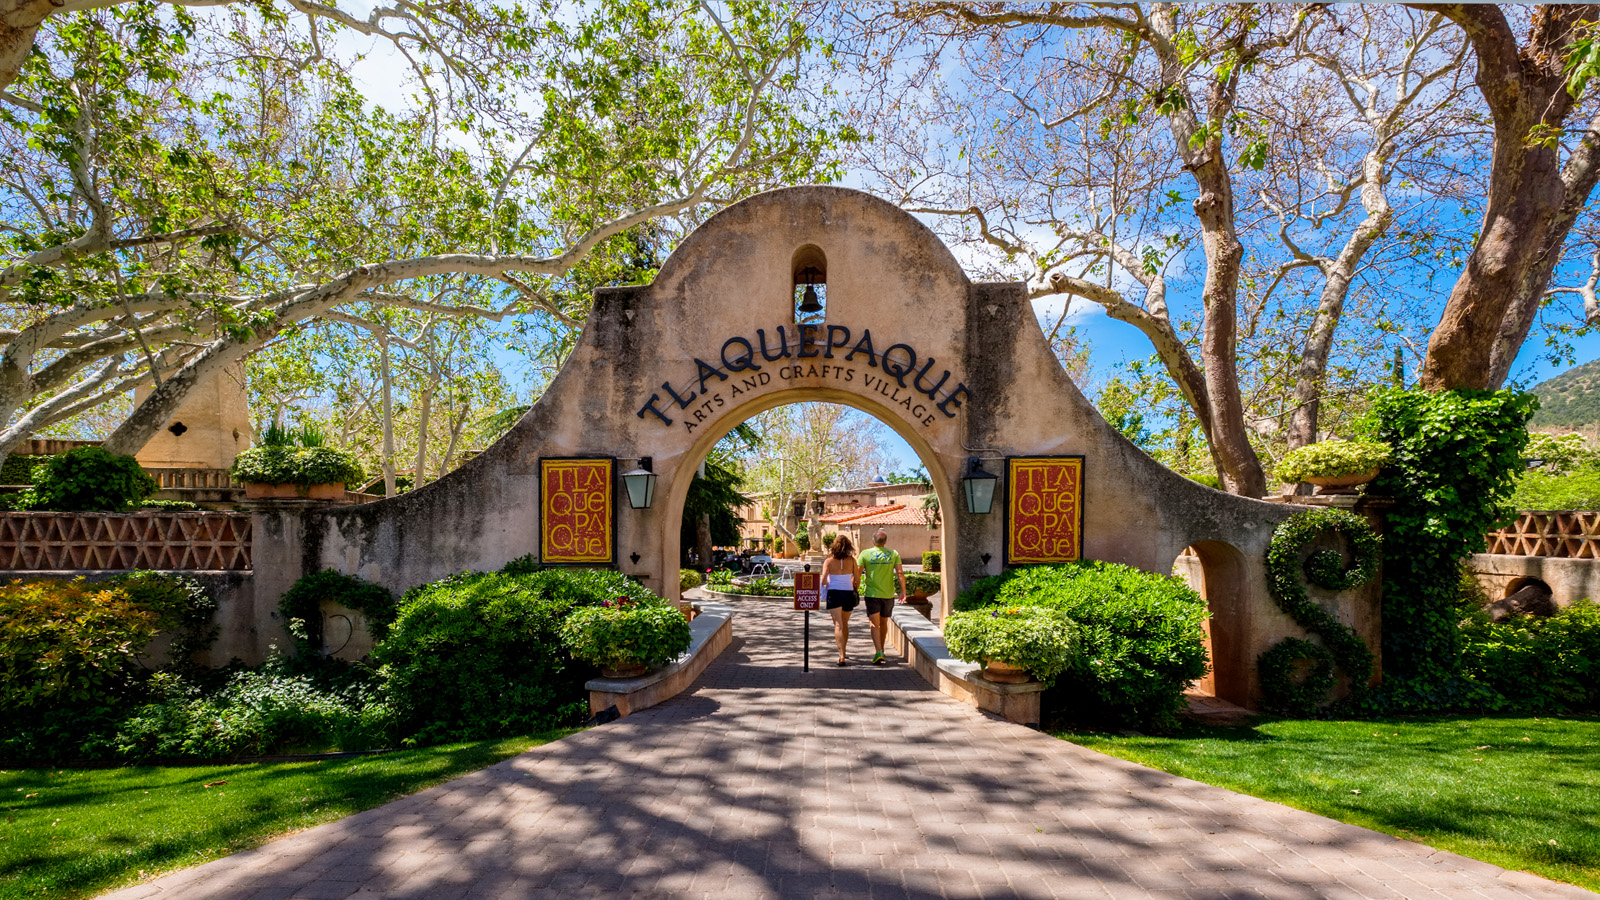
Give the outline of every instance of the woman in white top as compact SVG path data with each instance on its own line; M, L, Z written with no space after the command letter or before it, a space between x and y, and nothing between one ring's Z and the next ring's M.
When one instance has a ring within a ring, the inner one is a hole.
M839 533L830 547L830 554L823 566L822 577L826 591L826 605L833 619L835 638L839 654L837 665L847 666L846 652L849 616L858 603L862 571L855 559L853 544L847 536Z

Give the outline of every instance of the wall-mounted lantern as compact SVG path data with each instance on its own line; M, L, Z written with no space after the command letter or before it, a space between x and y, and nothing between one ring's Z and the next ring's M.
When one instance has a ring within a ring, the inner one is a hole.
M633 470L626 472L622 475L631 507L635 509L649 509L652 503L657 476L652 470L653 459L648 457L639 458L639 466Z
M974 514L987 514L991 512L998 476L985 470L980 459L976 457L968 457L968 471L962 476L962 487L968 511Z

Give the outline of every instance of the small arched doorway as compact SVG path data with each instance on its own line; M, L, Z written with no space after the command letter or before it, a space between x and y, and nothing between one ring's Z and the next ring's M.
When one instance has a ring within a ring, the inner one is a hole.
M1204 599L1211 614L1205 625L1207 649L1211 660L1211 671L1189 688L1192 693L1219 698L1242 706L1250 703L1251 670L1243 640L1246 611L1241 593L1245 578L1244 559L1239 550L1223 540L1209 540L1194 543L1183 549L1174 561L1173 573L1182 578Z

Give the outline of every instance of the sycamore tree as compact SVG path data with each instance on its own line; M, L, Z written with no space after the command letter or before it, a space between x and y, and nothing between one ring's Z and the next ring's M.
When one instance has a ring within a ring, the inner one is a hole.
M1534 325L1571 233L1583 217L1600 174L1600 103L1586 87L1600 71L1600 43L1596 43L1600 4L1541 5L1527 10L1487 4L1412 4L1451 19L1471 46L1476 62L1475 82L1492 127L1492 146L1482 214L1475 240L1431 338L1418 380L1429 390L1500 388Z
M134 453L163 425L192 388L311 321L373 322L379 310L405 310L443 322L468 318L535 317L575 328L587 309L562 306L562 282L639 226L669 221L684 229L726 203L765 187L831 176L830 149L850 132L824 117L799 60L814 50L803 23L782 5L611 1L592 4L458 4L378 10L361 21L323 4L11 4L0 50L28 43L0 97L5 157L0 163L0 457L32 433L117 400L138 383L154 387L105 440L112 452ZM344 32L387 35L409 63L412 106L392 111L365 101L335 40ZM18 8L41 14L33 25L16 18Z
M1258 497L1265 489L1263 457L1316 439L1329 372L1370 378L1382 372L1389 352L1384 335L1419 332L1410 309L1397 322L1386 271L1458 239L1434 221L1444 206L1464 201L1473 187L1460 171L1480 129L1470 99L1471 58L1456 29L1440 15L1404 9L1309 5L1189 7L1175 4L981 4L919 3L860 18L851 34L866 70L886 73L856 104L874 139L860 150L882 187L909 209L941 217L943 233L988 255L997 276L1024 277L1033 298L1085 300L1142 332L1174 389L1175 431L1199 430L1198 446L1229 490ZM1363 319L1342 341L1339 328L1352 309Z
M812 503L824 490L867 483L886 468L887 451L883 425L872 417L839 404L802 403L778 407L755 416L747 423L760 441L739 454L747 487L754 495L762 513L782 537L794 541L799 530L820 536L820 523ZM787 525L796 504L804 504L796 531Z

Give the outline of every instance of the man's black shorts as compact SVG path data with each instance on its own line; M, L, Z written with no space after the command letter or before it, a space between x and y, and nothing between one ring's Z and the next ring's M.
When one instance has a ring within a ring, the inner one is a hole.
M896 602L894 597L882 598L865 597L866 611L869 616L876 615L891 616Z
M848 612L854 610L858 603L858 593L852 590L835 590L831 589L827 591L826 608L831 609L839 608Z

